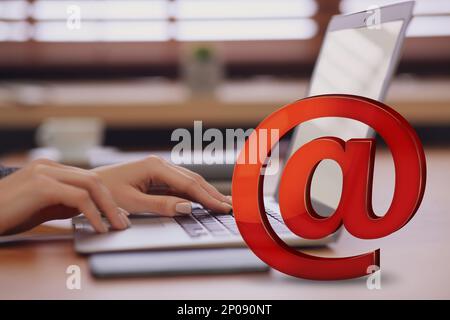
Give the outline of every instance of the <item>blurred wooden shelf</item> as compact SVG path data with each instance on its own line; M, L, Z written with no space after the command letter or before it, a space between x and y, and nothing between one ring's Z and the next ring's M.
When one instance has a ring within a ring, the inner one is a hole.
M303 80L282 80L267 80L235 81L226 83L220 87L214 95L207 97L191 97L188 90L178 83L174 82L147 80L106 83L83 83L61 84L56 83L34 84L12 84L0 86L0 128L33 128L40 124L43 119L50 117L97 117L103 119L108 126L116 128L145 127L159 128L174 127L191 127L194 120L202 120L206 126L230 127L249 126L257 124L266 116L283 105L301 98L305 96L307 82ZM386 102L414 124L427 125L450 125L450 79L421 81L408 79L394 81Z

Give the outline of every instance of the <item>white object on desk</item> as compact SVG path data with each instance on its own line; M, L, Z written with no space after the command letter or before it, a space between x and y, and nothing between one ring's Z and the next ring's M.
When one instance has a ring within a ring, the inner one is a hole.
M49 118L37 129L36 138L38 144L43 147L48 147L56 149L59 153L59 161L70 164L83 164L88 163L89 159L88 151L93 148L101 145L103 138L104 125L100 119L94 118Z

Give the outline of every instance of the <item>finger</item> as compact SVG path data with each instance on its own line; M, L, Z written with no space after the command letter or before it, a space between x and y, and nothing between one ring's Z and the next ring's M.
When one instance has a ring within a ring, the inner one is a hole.
M217 212L227 213L231 211L231 206L226 202L217 199L211 196L195 179L176 169L171 164L162 164L161 170L158 170L155 176L159 180L178 192L184 193L190 196L194 201L198 202L207 208Z
M97 232L104 233L108 231L108 228L102 220L100 212L86 190L57 181L49 177L41 176L39 179L43 180L45 187L41 190L43 201L45 201L47 205L64 205L64 206L77 209L84 214L93 227Z
M173 165L176 169L197 180L202 187L203 188L213 197L222 202L223 202L227 203L231 205L231 202L230 198L224 195L217 190L214 186L209 183L200 175L187 169L177 165Z
M173 196L155 195L150 195L138 192L140 193L135 193L135 197L134 201L138 212L149 212L171 217L181 214L190 214L192 211L192 204L189 200L178 197Z
M107 188L94 173L83 170L73 170L62 167L52 167L46 166L41 169L41 173L58 181L78 187L87 190L98 208L102 211L107 218L114 229L124 229L129 227L130 223L128 219L121 211L118 207L108 189Z

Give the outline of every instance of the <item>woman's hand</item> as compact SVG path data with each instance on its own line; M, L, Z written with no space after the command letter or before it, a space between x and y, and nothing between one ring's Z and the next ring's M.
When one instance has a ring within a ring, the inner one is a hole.
M186 169L171 164L157 157L148 158L130 163L101 167L90 171L62 165L48 160L37 160L12 174L0 180L0 235L22 232L48 220L69 218L83 213L97 232L108 232L108 226L102 221L102 215L107 218L112 228L120 230L130 226L129 213L150 212L172 217L177 214L190 214L192 209L191 201L195 201L216 212L229 212L231 208L231 200L220 193L200 176Z
M102 214L108 219L112 228L117 229L125 229L131 224L127 217L128 213L124 209L119 208L110 191L95 172L66 166L47 160L37 160L12 174L0 180L0 235L15 233L24 231L48 220L70 218L83 212L97 232L107 232L108 228L102 219Z
M227 213L231 211L231 200L219 192L199 175L181 167L169 163L157 157L151 156L142 160L121 164L96 168L92 171L100 177L103 184L107 186L118 205L131 213L151 212L167 216L173 216L177 214L191 214L191 201L198 202L207 208L217 212Z

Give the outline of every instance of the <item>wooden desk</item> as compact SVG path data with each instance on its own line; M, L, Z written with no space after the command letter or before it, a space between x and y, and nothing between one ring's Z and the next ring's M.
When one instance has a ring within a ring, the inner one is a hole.
M73 250L71 240L18 242L0 246L0 299L25 298L31 299L44 298L67 299L90 298L104 299L115 298L172 299L220 298L251 299L265 299L366 298L373 299L400 298L450 298L450 278L448 274L450 267L450 217L449 213L450 149L428 149L427 153L428 177L427 189L421 208L414 218L400 231L386 238L370 241L362 241L345 234L335 243L326 248L320 248L308 251L313 254L328 256L341 256L352 255L376 248L381 248L382 281L382 290L367 290L365 278L346 281L328 282L318 282L292 278L275 272L260 274L208 276L191 276L106 280L97 280L90 276L86 259L76 254ZM389 155L383 151L377 156L375 172L374 202L376 210L385 208L391 192L392 180L392 169L389 164ZM82 290L66 290L66 268L73 264L80 265L82 272ZM33 235L70 235L70 231L42 225L29 233Z

